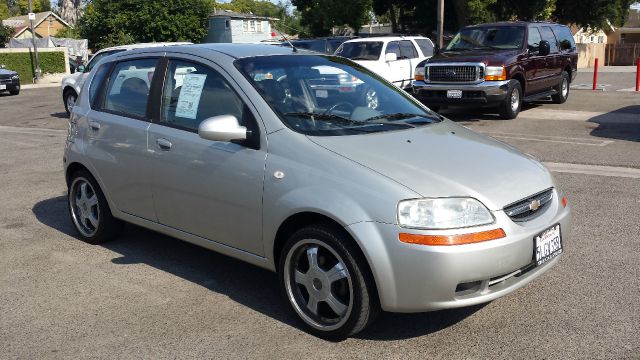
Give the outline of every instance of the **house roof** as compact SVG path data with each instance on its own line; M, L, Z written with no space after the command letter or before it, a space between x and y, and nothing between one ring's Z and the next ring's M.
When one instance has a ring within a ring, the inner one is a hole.
M239 13L229 10L215 10L210 16L210 18L223 17L227 17L237 19L251 19L268 20L272 20L276 21L280 19L271 17L255 15L253 14Z
M29 28L29 22L28 15L23 15L19 16L8 18L2 21L3 25L10 26L16 28L16 32L13 37L17 37L27 29ZM52 11L47 11L45 12L40 12L35 14L34 28L38 26L46 19L50 16L52 16L65 25L65 26L70 27L70 25Z

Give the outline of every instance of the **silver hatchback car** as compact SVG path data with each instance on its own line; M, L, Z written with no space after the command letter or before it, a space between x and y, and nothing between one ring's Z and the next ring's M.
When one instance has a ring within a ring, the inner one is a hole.
M363 330L381 310L393 312L419 312L485 303L522 287L558 262L570 233L570 209L548 170L534 159L501 142L479 135L434 113L401 90L351 60L267 45L209 44L129 51L104 58L92 71L72 112L64 156L70 216L82 239L95 244L116 236L124 220L278 272L284 297L311 333L325 337L345 337Z

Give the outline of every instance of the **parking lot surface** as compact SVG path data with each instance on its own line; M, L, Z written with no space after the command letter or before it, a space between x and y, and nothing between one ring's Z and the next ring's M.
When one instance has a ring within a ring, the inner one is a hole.
M444 114L462 125L508 143L540 159L552 169L573 210L573 233L565 242L565 253L557 266L532 283L510 295L481 306L419 314L383 314L372 327L355 337L337 343L321 340L301 331L295 317L286 311L275 274L180 241L130 225L119 239L96 247L77 240L68 213L61 159L67 124L58 88L25 90L15 97L0 96L0 315L0 358L272 358L509 359L640 359L640 97L640 93L572 91L568 103L561 105L538 103L527 106L516 120L499 120L496 114L456 109L445 109Z

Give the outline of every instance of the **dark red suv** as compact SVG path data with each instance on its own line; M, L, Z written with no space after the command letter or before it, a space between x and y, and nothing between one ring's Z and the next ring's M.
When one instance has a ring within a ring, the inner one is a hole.
M469 26L461 29L448 45L431 58L418 65L413 86L414 96L433 109L438 111L440 107L449 105L497 107L502 118L511 119L517 117L523 101L539 100L550 96L555 103L564 103L569 95L569 86L576 74L578 57L574 40L568 27L554 23L542 22L504 22Z

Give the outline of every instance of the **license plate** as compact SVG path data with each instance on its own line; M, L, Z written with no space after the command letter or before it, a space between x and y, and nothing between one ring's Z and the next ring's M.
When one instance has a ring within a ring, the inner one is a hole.
M556 224L538 235L534 237L534 253L536 261L536 266L539 266L549 261L562 253L562 246L560 224Z
M447 90L447 98L461 98L462 96L462 91L460 90Z
M6 85L0 85L0 90L5 90L6 89Z

